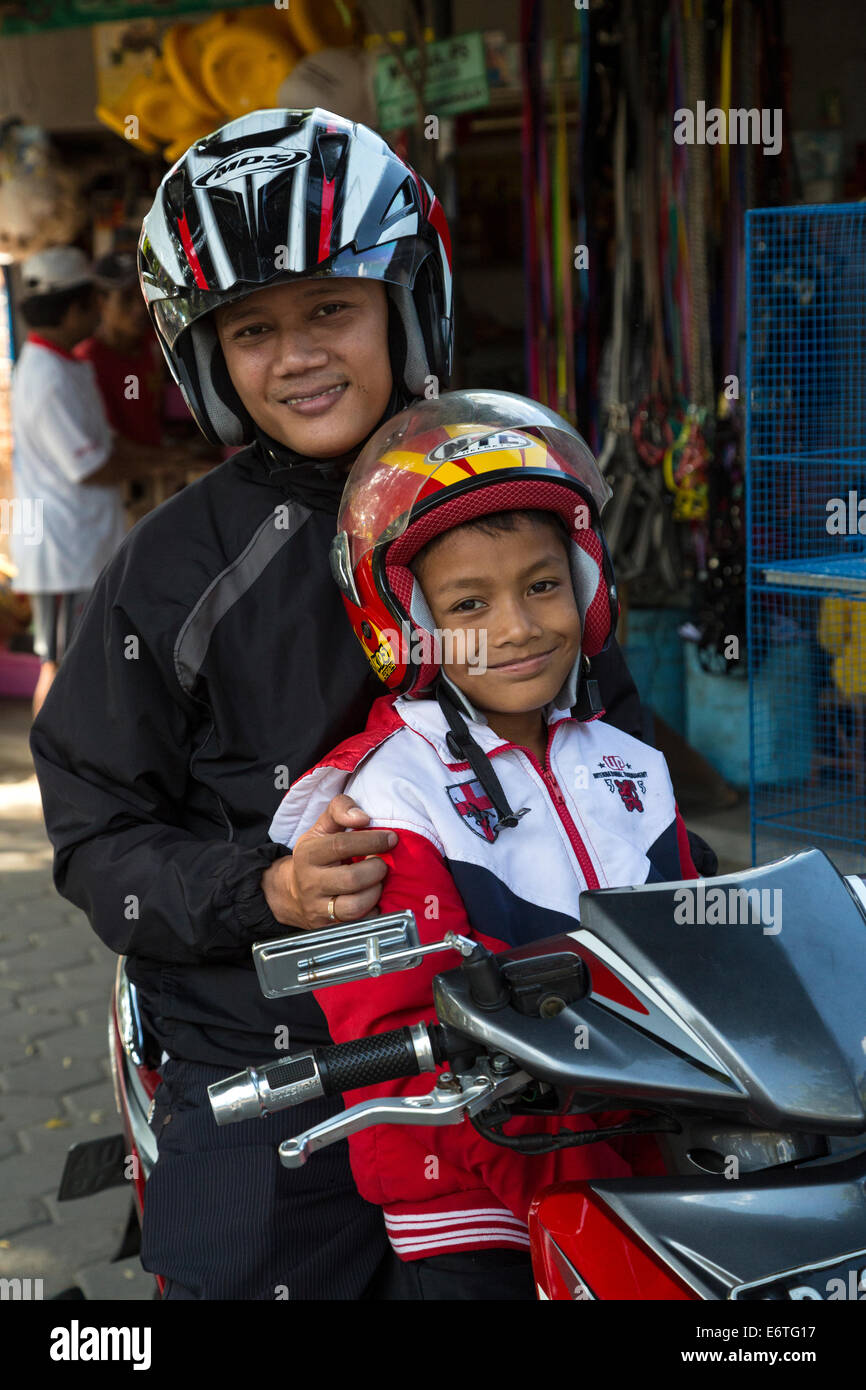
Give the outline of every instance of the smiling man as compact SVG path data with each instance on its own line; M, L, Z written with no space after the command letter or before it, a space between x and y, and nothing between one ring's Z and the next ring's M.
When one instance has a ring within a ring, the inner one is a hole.
M378 281L339 279L285 284L257 292L240 302L214 311L219 341L232 381L245 407L267 433L278 439L290 436L293 448L300 454L333 456L352 451L382 417L393 387L387 352L388 302L384 285Z
M127 960L163 1075L151 1122L160 1153L146 1190L142 1253L144 1266L167 1279L167 1298L354 1299L390 1296L391 1257L380 1212L357 1195L343 1145L298 1172L281 1168L276 1151L287 1130L281 1117L220 1130L207 1103L206 1086L232 1071L330 1040L323 1012L310 996L279 1002L263 998L251 962L251 943L286 931L360 919L374 911L386 871L380 856L394 844L393 832L364 829L368 818L345 797L335 799L291 853L268 839L268 827L284 789L337 742L362 728L379 687L347 623L327 559L343 483L356 453L381 422L450 376L452 327L450 245L444 214L431 189L372 131L318 110L253 112L196 144L166 175L142 229L141 284L165 355L203 433L214 443L248 446L139 522L101 577L31 739L60 892L85 911L101 940ZM639 702L616 650L599 678L612 716L639 726ZM342 1108L339 1101L316 1101L293 1111L293 1126L304 1129Z

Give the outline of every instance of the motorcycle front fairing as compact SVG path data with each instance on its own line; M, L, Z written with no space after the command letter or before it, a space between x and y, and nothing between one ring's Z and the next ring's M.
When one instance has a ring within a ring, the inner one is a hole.
M435 984L438 1017L510 1056L517 1066L552 1086L563 1109L588 1108L593 1101L652 1108L676 1117L683 1133L658 1140L670 1163L671 1176L563 1184L537 1194L528 1220L540 1298L772 1300L795 1298L866 1297L866 920L860 897L820 851L808 851L762 869L711 881L731 903L740 889L776 894L774 931L760 921L676 921L684 885L662 884L584 894L580 928L567 935L498 958L506 972L514 959L574 951L589 981L584 995L545 1017L523 1017L507 1008L480 1015L458 970L440 975ZM718 948L725 932L731 936L729 950Z
M577 1110L603 1100L726 1121L736 1128L746 1126L796 1134L851 1135L866 1133L866 1023L862 1003L866 990L866 916L850 887L822 852L811 849L764 868L716 878L707 884L654 884L582 894L580 925L571 933L498 956L501 967L547 953L572 953L588 977L587 993L540 1017L527 1016L508 1005L488 1012L475 1006L466 974L459 969L441 973L433 982L437 1017L552 1087ZM680 923L683 891L697 894L713 889L731 903L744 903L739 894L769 894L784 913L768 932L762 922Z
M866 1149L856 1154L739 1174L736 1179L671 1177L563 1184L539 1194L531 1209L529 1221L534 1265L538 1273L557 1251L570 1264L591 1297L603 1299L647 1299L647 1280L634 1255L640 1251L643 1263L665 1287L658 1297L689 1297L704 1300L780 1300L794 1284L824 1289L831 1278L841 1276L846 1290L853 1284L866 1297ZM805 1296L828 1297L826 1291Z

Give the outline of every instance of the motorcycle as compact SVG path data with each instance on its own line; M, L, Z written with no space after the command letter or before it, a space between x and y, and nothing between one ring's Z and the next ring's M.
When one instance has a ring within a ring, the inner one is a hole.
M279 1145L280 1161L296 1169L321 1149L369 1126L472 1124L485 1138L519 1153L538 1153L616 1134L654 1134L664 1160L664 1175L557 1184L536 1194L528 1214L532 1262L539 1300L789 1300L866 1297L866 887L860 877L842 877L822 851L810 849L764 867L705 881L598 890L582 894L580 921L571 932L494 955L478 943L451 934L423 946L409 912L260 944L252 951L264 995L278 998L412 968L433 951L457 951L461 964L434 977L435 1022L299 1053L238 1074L209 1087L212 1111L219 1124L248 1120L321 1096L445 1068L427 1094L363 1101ZM629 1112L627 1121L612 1130L506 1133L510 1116L560 1116L597 1111Z
M539 1300L792 1300L866 1296L866 886L859 876L842 877L822 851L810 849L763 867L706 880L591 891L581 896L581 918L572 932L493 955L478 943L452 934L422 946L411 911L254 945L253 960L265 996L281 998L415 967L430 952L456 952L461 962L434 979L436 1021L295 1054L237 1074L208 1088L216 1123L236 1123L397 1078L439 1072L428 1094L364 1101L279 1145L280 1162L295 1169L323 1148L373 1124L438 1125L469 1123L492 1142L531 1154L628 1133L653 1134L664 1161L664 1175L563 1183L536 1193L529 1214L530 1246ZM121 959L109 1019L109 1044L123 1135L71 1149L59 1196L82 1196L132 1176L139 1220L156 1151L147 1116L160 1078ZM548 1117L602 1111L629 1112L614 1130L508 1135L510 1116ZM134 1253L136 1222L131 1221L119 1258Z

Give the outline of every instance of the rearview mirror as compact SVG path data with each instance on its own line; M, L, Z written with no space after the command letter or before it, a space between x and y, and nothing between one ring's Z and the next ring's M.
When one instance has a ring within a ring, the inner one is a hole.
M306 993L330 985L348 983L414 967L420 964L425 952L419 945L418 929L412 911L407 911L311 932L296 933L292 936L255 944L251 950L262 993L268 998L279 998Z

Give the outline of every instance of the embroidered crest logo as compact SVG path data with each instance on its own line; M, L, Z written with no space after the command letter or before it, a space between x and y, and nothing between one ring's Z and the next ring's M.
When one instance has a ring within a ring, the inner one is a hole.
M618 792L628 812L642 813L644 809L639 793L646 795L646 771L635 771L627 760L618 755L604 755L598 763L599 770L593 772L594 779L602 779L612 795Z
M638 795L637 788L632 780L628 779L615 779L615 785L624 803L626 808L629 812L636 811L642 813L644 809Z
M452 804L460 816L475 834L492 844L496 839L500 829L498 814L479 781L475 779L459 784L453 784L445 787Z

